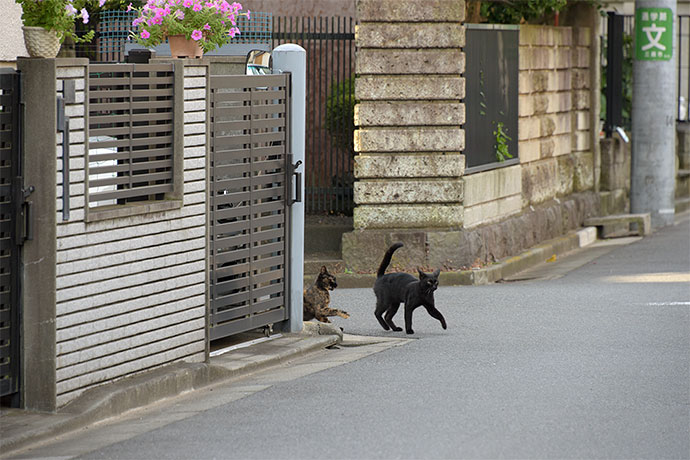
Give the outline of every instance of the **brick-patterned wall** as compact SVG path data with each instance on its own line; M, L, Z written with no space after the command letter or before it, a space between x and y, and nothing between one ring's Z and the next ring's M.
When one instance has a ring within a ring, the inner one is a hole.
M557 196L592 189L594 184L594 169L590 128L590 38L589 29L582 27L521 26L519 56L519 152L522 169L522 206L540 203Z
M77 92L76 104L67 105L66 112L71 122L70 144L70 220L62 221L62 138L58 134L57 245L56 325L57 343L57 405L61 407L92 386L178 360L197 362L205 360L206 216L206 66L184 67L184 144L183 201L177 209L93 222L85 222L85 82L86 66L58 67L57 92L61 93L64 79L75 80Z
M355 109L355 178L354 200L357 206L354 212L355 229L441 227L457 227L462 224L463 208L464 132L461 127L465 117L464 104L460 101L464 96L464 54L461 48L464 44L464 2L455 0L434 0L426 3L413 0L357 0L357 10L360 23L356 32L357 57L355 95L359 103Z

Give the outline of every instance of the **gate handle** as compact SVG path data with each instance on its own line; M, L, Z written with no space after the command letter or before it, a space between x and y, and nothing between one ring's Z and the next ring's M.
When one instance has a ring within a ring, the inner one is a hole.
M24 217L24 231L20 241L29 241L33 240L33 227L34 209L32 201L25 200L35 191L35 186L30 186L26 189L23 189L24 203L23 201L22 206L25 210Z
M294 176L295 180L295 198L289 200L289 205L291 205L298 202L302 202L302 186L301 188L302 180L302 173L295 170L302 164L302 160L298 160L297 162L293 164L291 159L293 155L289 155L289 163L290 176ZM290 184L290 195L292 188L292 184Z

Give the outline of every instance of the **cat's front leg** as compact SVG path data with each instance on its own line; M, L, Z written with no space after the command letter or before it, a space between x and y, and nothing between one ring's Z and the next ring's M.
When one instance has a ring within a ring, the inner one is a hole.
M440 321L443 329L447 329L447 325L445 319L441 313L437 310L433 304L424 304L425 309L426 309L430 316Z

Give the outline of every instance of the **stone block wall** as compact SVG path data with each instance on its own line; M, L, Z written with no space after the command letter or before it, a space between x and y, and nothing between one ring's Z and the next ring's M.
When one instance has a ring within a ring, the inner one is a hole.
M66 105L66 115L70 117L70 218L62 221L62 136L57 137L57 181L55 217L57 247L55 271L56 406L63 406L93 386L176 361L201 362L206 356L206 119L206 96L207 66L184 66L184 77L175 81L183 84L183 121L178 127L184 130L184 140L174 154L182 156L183 169L178 184L182 189L181 200L173 208L169 204L157 211L149 208L150 212L89 222L85 218L88 121L86 106L88 96L85 87L88 65L74 65L68 59L63 66L58 59L56 94L61 96L65 80L73 80L77 91L76 103Z
M470 228L480 225L492 223L518 213L522 210L522 169L520 165L515 165L483 172L466 175L464 179L465 183L464 210L464 228Z
M590 100L591 76L590 67L591 37L589 28L556 27L523 25L520 29L519 68L519 152L522 169L522 207L544 202L555 197L594 189L594 158L591 142Z
M455 0L435 0L428 2L405 0L357 0L357 10L360 23L356 31L357 50L355 96L359 102L355 109L355 199L354 224L355 230L429 227L444 228L462 226L463 210L464 132L461 126L464 122L464 81L462 77L465 62L462 47L464 43L464 2Z

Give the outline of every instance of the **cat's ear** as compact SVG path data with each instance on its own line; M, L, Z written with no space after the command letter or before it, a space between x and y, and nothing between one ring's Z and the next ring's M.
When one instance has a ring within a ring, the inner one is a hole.
M327 272L328 274L327 269L325 265L321 267L320 273L323 274L327 274Z
M417 268L419 275L420 279L424 279L428 276L420 269L422 268L418 267Z
M439 275L441 270L440 269L439 267L437 270L436 270L432 273L432 277L437 278Z

